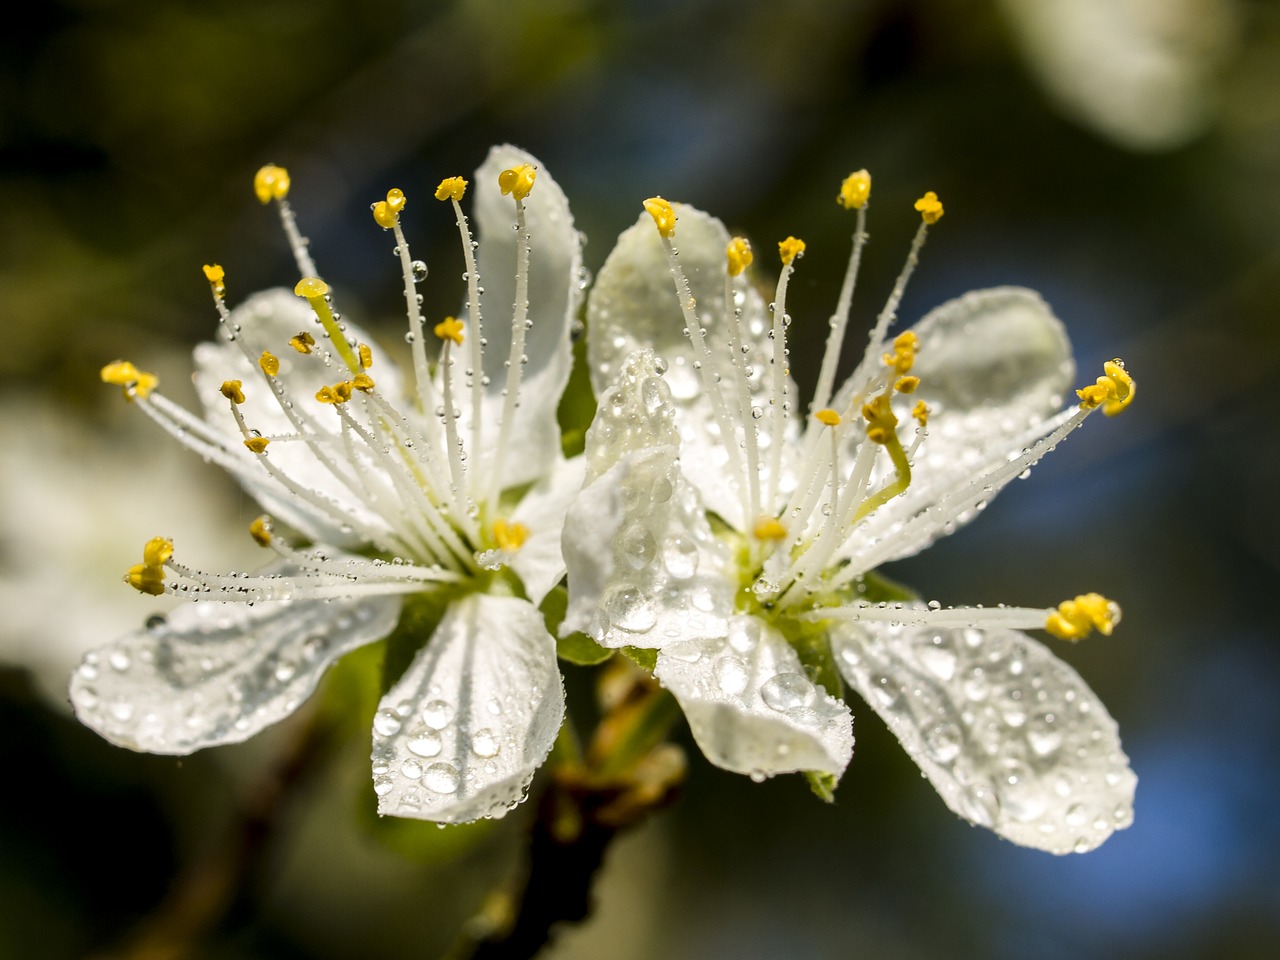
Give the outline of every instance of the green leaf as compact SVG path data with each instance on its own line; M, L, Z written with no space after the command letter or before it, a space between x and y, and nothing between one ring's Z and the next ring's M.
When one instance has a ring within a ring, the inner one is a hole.
M838 779L836 775L827 772L813 771L805 771L804 775L814 795L826 803L833 803L835 798L835 790L838 784Z
M573 345L573 364L570 377L557 409L557 420L561 430L562 449L566 457L572 457L583 452L585 448L585 435L594 417L597 405L591 386L586 356L586 335L579 335Z
M557 639L557 656L561 659L577 665L588 666L600 663L612 656L613 651L602 647L593 640L580 632L575 632L563 637L559 637L559 628L563 620L567 605L567 590L562 586L557 586L550 591L544 599L540 607L549 633Z
M658 651L656 649L627 646L621 647L621 652L643 669L652 674L655 670Z

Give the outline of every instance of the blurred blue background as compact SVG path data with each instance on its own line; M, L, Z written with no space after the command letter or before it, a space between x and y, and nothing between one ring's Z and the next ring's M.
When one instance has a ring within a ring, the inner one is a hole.
M145 538L164 531L210 568L255 562L243 528L257 509L213 471L162 438L96 380L101 363L122 355L161 372L181 400L188 350L215 326L201 263L223 263L233 299L295 278L276 220L252 198L252 172L269 160L291 169L294 206L324 273L366 327L400 337L399 272L367 210L392 185L407 190L410 241L428 263L454 264L456 235L427 194L442 177L472 171L491 143L511 141L533 152L568 193L593 271L653 193L709 209L762 248L792 232L809 242L790 294L796 376L811 385L847 254L851 221L833 202L841 176L865 165L876 179L855 326L874 318L900 267L916 223L910 202L930 188L947 204L901 311L907 320L968 289L1009 282L1038 288L1068 325L1084 381L1110 356L1124 356L1141 391L1123 419L1091 423L957 535L888 572L942 603L1049 603L1097 588L1125 605L1117 635L1062 650L1111 709L1139 779L1135 823L1089 855L1062 859L1014 847L953 817L869 709L855 703L857 750L832 807L821 805L794 776L758 785L692 760L683 798L610 851L592 920L561 937L549 956L748 958L1270 958L1280 954L1280 656L1274 624L1280 542L1280 442L1275 388L1280 342L1280 5L1266 0L646 0L401 0L163 4L109 0L52 0L32 6L0 36L0 406L3 443L0 718L0 957L125 956L177 877L213 862L289 747L292 724L250 743L180 759L129 755L75 725L60 691L79 654L158 609L117 581ZM273 805L237 892L188 955L221 958L436 956L516 860L525 810L495 824L454 830L375 820L366 762L377 650L338 669L324 696L350 713L346 728ZM427 315L455 310L464 293L450 266L426 283ZM570 694L587 689L586 670L570 670Z

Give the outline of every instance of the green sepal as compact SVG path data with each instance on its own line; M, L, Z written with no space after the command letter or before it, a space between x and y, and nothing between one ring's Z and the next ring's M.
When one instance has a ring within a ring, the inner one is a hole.
M877 603L884 602L910 602L919 600L920 596L916 591L877 572L872 571L864 574L860 581L862 588L857 598L864 601Z
M457 588L447 586L406 595L401 614L396 628L386 639L380 690L384 695L400 678L408 668L414 657L430 638L443 618L449 603L459 595Z
M835 797L835 791L838 784L838 777L834 774L828 772L814 771L804 771L804 775L813 794L826 803L834 803Z
M573 342L573 362L569 379L557 409L557 421L561 431L562 451L567 459L582 453L585 448L585 435L596 413L597 402L592 390L586 355L586 331Z
M656 667L658 650L651 648L624 646L620 651L637 665L652 675Z
M844 695L843 679L835 664L826 630L813 624L799 623L793 620L780 619L775 625L781 630L789 643L796 652L810 681L823 687L828 695L842 699Z
M601 646L581 632L575 632L563 637L559 636L559 628L563 620L567 606L567 590L562 586L557 586L546 595L540 607L548 632L556 639L558 659L580 666L591 666L602 662L612 656L613 651Z

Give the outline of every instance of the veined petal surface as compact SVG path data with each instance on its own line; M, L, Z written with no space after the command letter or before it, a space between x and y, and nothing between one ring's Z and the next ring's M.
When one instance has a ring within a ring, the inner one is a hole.
M205 747L243 741L293 712L314 690L326 668L346 652L386 636L394 627L402 604L398 596L376 596L350 600L282 600L251 604L205 600L175 608L164 620L87 654L71 680L70 697L79 719L109 741L134 750L160 754L184 755Z
M659 654L655 675L677 697L700 749L714 764L734 772L768 776L804 770L841 774L851 758L853 746L852 719L848 706L808 680L796 652L776 630L754 616L735 616L729 623L727 636L692 639L666 647Z
M1115 721L1077 673L1031 637L1011 629L935 629L875 623L841 622L831 627L832 650L841 673L884 720L954 812L970 822L990 829L1013 842L1059 854L1088 851L1131 822L1136 779L1122 750Z
M444 822L459 822L502 816L523 798L535 771L548 755L564 716L564 698L553 639L547 632L540 612L524 599L472 593L452 603L428 644L417 654L406 673L381 700L373 725L373 773L379 813Z
M520 577L529 598L535 605L539 605L548 592L560 582L566 570L561 545L565 514L570 504L581 489L586 465L585 457L578 456L571 459L558 461L547 474L526 493L514 511L511 519L524 525L529 531L528 538L510 560L509 565Z

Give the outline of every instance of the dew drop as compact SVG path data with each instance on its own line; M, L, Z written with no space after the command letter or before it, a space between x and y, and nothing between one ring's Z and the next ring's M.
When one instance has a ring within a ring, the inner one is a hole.
M761 697L766 705L775 711L782 712L792 711L804 706L812 699L816 692L812 683L801 674L785 672L773 676L762 684L760 690Z
M749 672L744 662L735 657L726 657L717 661L714 668L714 675L719 686L724 693L733 696L740 694L746 689L749 679Z
M423 769L420 763L413 759L407 759L401 764L400 771L401 775L407 779L416 780L422 776Z
M925 745L931 757L940 764L950 764L958 757L961 751L961 735L958 727L952 723L939 723L929 728L925 735Z
M485 728L476 732L472 739L471 749L478 757L489 758L497 755L500 750L500 744L493 730Z
M108 661L111 667L118 672L125 672L131 667L131 659L128 653L122 650L113 650L108 657Z
M434 730L441 730L448 726L454 717L454 707L446 701L436 699L427 703L423 709L422 716L427 726Z
M429 758L437 756L442 750L442 739L436 732L429 730L422 730L408 740L406 745L409 751L420 757Z
M382 709L375 714L373 725L376 732L383 736L392 736L399 732L402 725L400 719L394 711L386 709Z
M657 618L652 605L641 590L632 586L623 586L613 590L604 603L605 613L615 627L634 633L644 633L653 627Z
M437 793L450 794L456 792L459 786L460 779L457 769L450 764L441 762L428 765L423 775L423 781L426 786Z
M699 562L697 545L691 537L677 533L664 543L662 550L662 561L668 573L674 578L680 580L688 579L696 573Z
M391 792L394 788L394 782L390 777L384 776L374 779L374 791L379 796L385 796Z
M411 274L414 283L420 283L427 279L428 273L428 268L426 263L421 260L414 260L411 264Z

